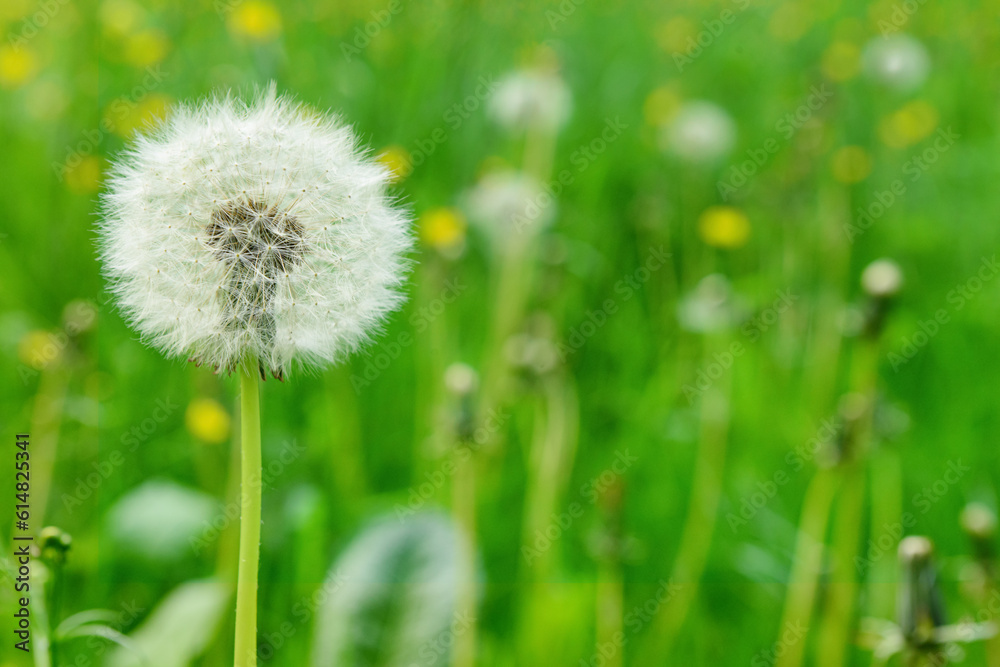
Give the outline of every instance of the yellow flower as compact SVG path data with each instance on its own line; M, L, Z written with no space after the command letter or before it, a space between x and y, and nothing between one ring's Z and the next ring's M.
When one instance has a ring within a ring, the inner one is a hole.
M831 167L834 177L838 182L848 184L860 182L870 174L872 166L871 158L865 149L858 146L846 146L836 150L831 159Z
M393 183L398 182L403 180L412 173L413 166L411 157L409 153L404 147L397 145L391 145L381 151L377 157L378 161L384 165L391 173Z
M681 105L681 99L677 92L670 86L660 86L652 91L645 100L643 109L645 121L650 125L656 127L660 126L675 114Z
M229 18L228 26L232 33L260 42L272 41L281 35L282 27L282 20L277 8L272 4L263 0L246 0L236 6Z
M7 89L16 89L31 79L37 70L37 61L32 51L23 46L3 45L0 49L0 87Z
M165 117L172 102L169 96L158 93L150 93L141 98L136 104L126 97L118 98L109 105L105 113L105 121L114 132L124 137L130 137L134 132L157 122Z
M881 120L878 127L878 134L881 141L886 145L892 148L904 148L916 143L930 135L938 125L939 117L937 110L927 102L920 99L909 103Z
M141 31L129 37L125 46L125 60L136 67L147 67L162 61L169 51L170 45L169 39L162 31L152 29Z
M25 334L21 339L18 346L18 357L22 363L36 370L41 370L60 361L62 357L63 347L57 337L45 330L34 330Z
M186 427L193 436L209 444L217 444L225 442L229 438L231 422L230 417L221 404L210 398L197 398L190 403L186 410L185 419Z
M73 192L80 194L94 192L99 188L102 168L100 159L92 155L82 156L79 163L67 170L65 180L67 187Z
M712 206L705 210L701 215L698 222L698 232L703 241L708 245L721 248L737 248L743 246L748 240L750 233L750 226L748 218L740 209L729 206Z
M846 81L856 76L860 72L861 58L861 52L859 47L852 42L836 41L829 46L822 56L822 70L825 75L832 80L838 82Z
M467 227L465 219L461 212L454 208L448 207L442 207L428 210L421 218L420 230L422 239L430 246L439 249L447 249L456 247L464 241Z

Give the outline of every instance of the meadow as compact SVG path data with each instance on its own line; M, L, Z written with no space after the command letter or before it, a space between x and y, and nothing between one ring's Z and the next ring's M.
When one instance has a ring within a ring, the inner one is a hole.
M108 291L95 243L104 177L133 137L183 103L222 91L250 97L270 83L315 111L338 113L393 176L392 193L413 215L415 243L404 303L364 349L330 371L297 370L262 383L263 501L257 657L260 665L620 667L626 665L1000 665L996 543L998 413L990 382L1000 351L1000 160L1000 27L995 3L966 0L820 0L476 2L209 0L6 0L0 8L0 195L7 205L0 224L0 356L6 377L0 388L0 667L232 665L239 503L239 378L161 356L130 329ZM31 477L27 527L18 527L17 442L18 433L30 433ZM19 536L33 536L32 602L17 594ZM19 608L32 614L31 653L16 649Z

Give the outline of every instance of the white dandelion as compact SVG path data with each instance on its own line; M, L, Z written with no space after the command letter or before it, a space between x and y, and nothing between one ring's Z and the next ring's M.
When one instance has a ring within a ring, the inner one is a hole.
M863 271L861 278L861 283L865 292L874 298L888 298L896 295L902 287L904 280L902 270L895 261L885 258L881 258L869 264Z
M227 372L258 358L260 371L282 379L294 363L318 367L338 361L364 343L401 298L397 290L405 275L404 253L410 248L409 218L385 193L390 177L386 169L360 152L352 129L334 118L317 115L276 94L273 87L248 105L228 96L178 108L164 124L138 139L114 167L103 200L100 252L120 305L143 339L169 356L184 356Z
M256 616L261 515L261 459L258 373L283 379L293 365L320 366L339 360L362 344L400 302L399 291L407 265L404 255L411 245L409 217L387 195L390 172L360 151L352 129L335 118L318 114L276 95L274 85L247 104L228 96L180 107L163 123L139 138L114 166L102 204L100 249L106 272L123 311L145 340L169 356L183 356L226 372L239 371L241 380L241 525L237 585L235 667L255 667L257 651Z
M462 204L471 221L500 243L515 233L548 227L554 220L557 207L555 197L538 180L524 172L512 170L504 170L486 174L462 197Z
M527 69L513 72L504 77L498 84L497 90L490 99L489 113L499 124L510 130L521 130L531 128L554 131L565 125L570 116L572 105L572 95L564 81L554 72L541 69Z
M931 67L930 57L926 48L920 41L910 35L896 34L891 36L874 38L866 45L863 55L863 64L866 76L888 87L904 92L918 89L926 80Z
M676 155L682 159L697 164L711 164L726 156L734 147L737 132L735 123L727 111L712 102L696 100L685 104L672 119L662 126L660 137L661 148Z
M736 325L747 313L748 309L743 299L736 294L726 277L720 274L710 274L701 279L695 288L681 299L677 307L677 315L680 326L685 330L697 333L712 333L723 331Z

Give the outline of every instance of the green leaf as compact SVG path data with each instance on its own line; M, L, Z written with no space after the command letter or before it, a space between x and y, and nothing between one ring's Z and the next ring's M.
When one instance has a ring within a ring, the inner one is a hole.
M109 626L98 623L86 623L75 626L59 638L63 642L82 637L98 637L115 643L131 654L138 664L144 667L148 667L149 661L138 646L125 635Z
M55 639L65 639L67 635L80 626L95 623L100 623L107 624L115 622L118 618L118 614L110 610L98 609L93 609L77 613L63 620L55 631Z
M231 586L216 581L206 580L185 583L173 590L131 636L132 641L139 652L147 656L155 656L156 667L188 667L208 646L217 632L222 618L229 610L229 602L232 596ZM109 657L108 667L138 667L142 665L134 653L119 649Z
M334 565L324 583L326 601L317 614L312 660L313 667L408 667L418 661L428 667L446 665L456 635L469 628L470 618L455 612L460 580L462 547L458 532L444 515L427 513L400 520L394 515L375 521L354 540Z

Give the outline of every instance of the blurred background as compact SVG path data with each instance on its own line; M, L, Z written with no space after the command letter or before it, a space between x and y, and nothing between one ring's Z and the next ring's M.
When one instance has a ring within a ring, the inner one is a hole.
M138 341L108 298L95 252L94 229L103 173L135 133L184 102L221 90L249 91L270 81L312 108L340 113L394 174L393 191L415 213L417 242L406 304L369 348L337 369L263 384L264 497L258 657L263 665L651 665L670 664L783 665L1000 664L994 553L997 413L992 379L1000 349L998 113L1000 26L992 3L840 0L507 3L380 0L334 2L5 0L0 10L0 134L4 212L0 230L3 459L0 463L0 665L231 665L238 496L237 379L164 358ZM17 432L31 433L30 535L35 536L32 654L14 650L15 455Z

